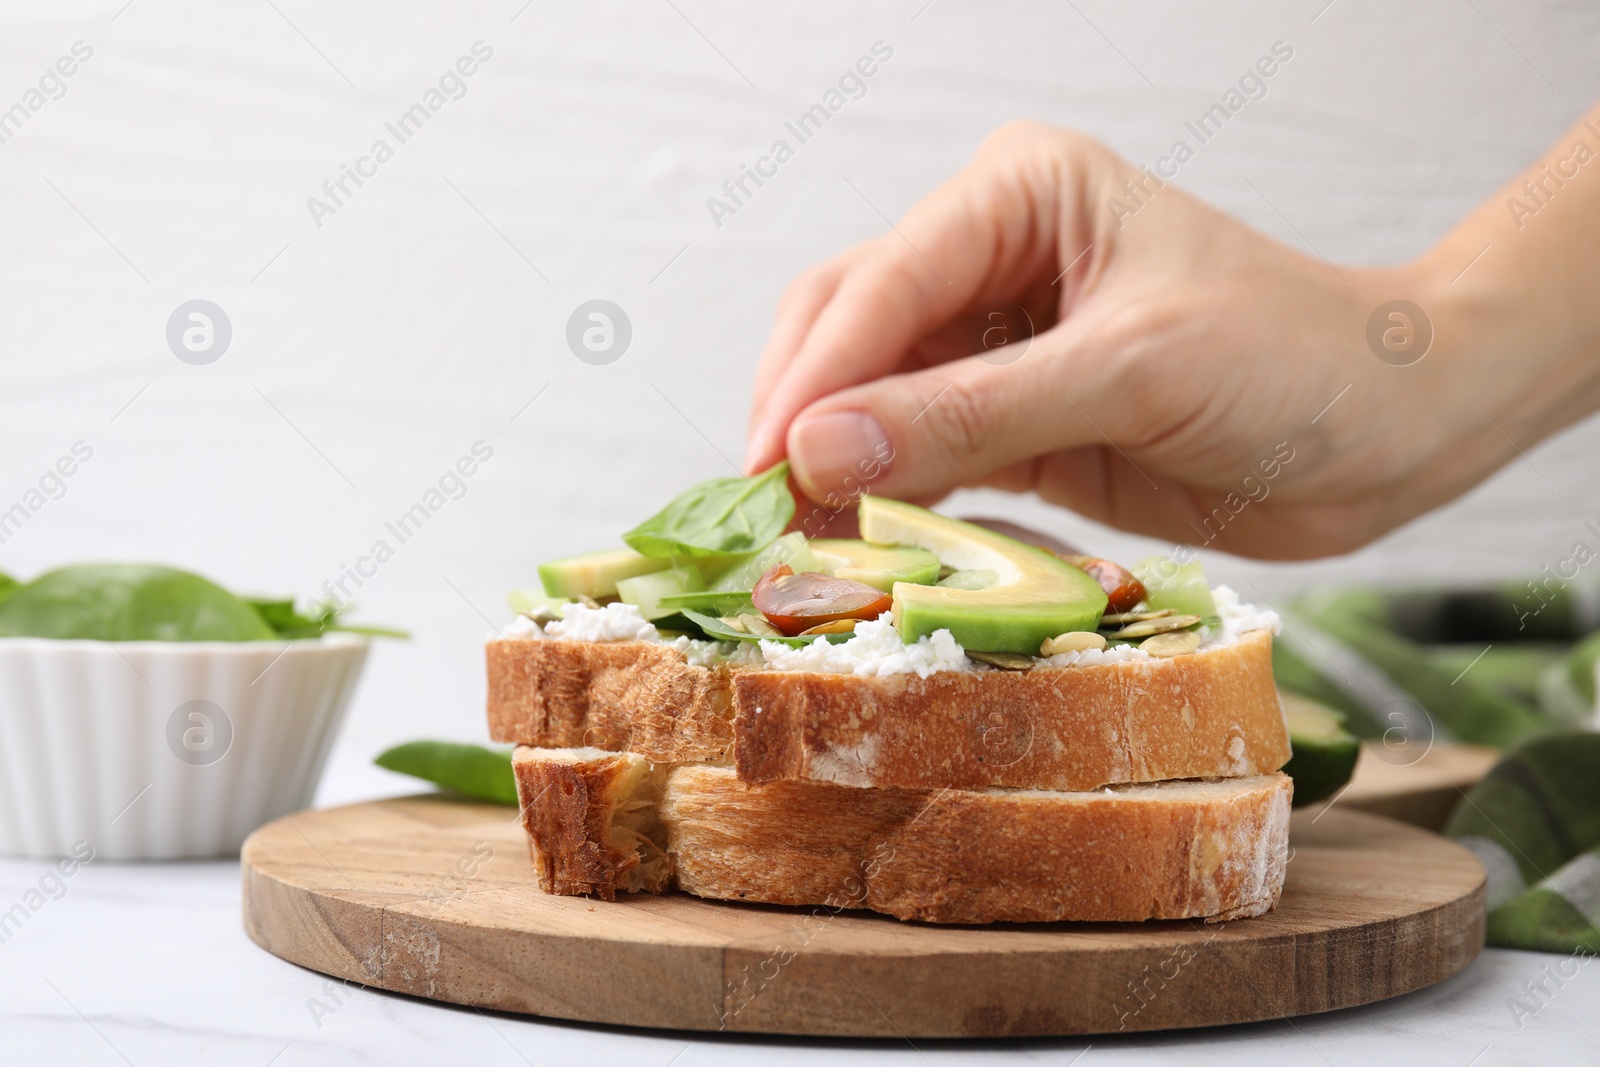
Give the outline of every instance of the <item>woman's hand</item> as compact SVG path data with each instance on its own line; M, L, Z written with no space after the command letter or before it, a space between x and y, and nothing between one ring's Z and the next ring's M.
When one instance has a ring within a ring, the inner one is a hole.
M1487 207L1427 258L1399 270L1340 267L1289 249L1118 158L1092 139L1039 125L1019 123L991 135L968 168L915 207L897 228L801 275L784 297L758 374L747 465L754 472L788 454L801 487L816 500L860 490L927 502L969 484L1032 492L1091 518L1140 533L1264 558L1301 558L1350 550L1463 492L1539 438L1594 407L1593 382L1582 397L1524 380L1539 373L1530 336L1507 321L1508 285L1528 287L1519 267L1481 263L1474 284L1449 284L1502 221ZM1495 347L1515 338L1523 361L1510 376ZM1379 307L1399 299L1426 310L1391 309ZM1591 345L1600 329L1576 332Z

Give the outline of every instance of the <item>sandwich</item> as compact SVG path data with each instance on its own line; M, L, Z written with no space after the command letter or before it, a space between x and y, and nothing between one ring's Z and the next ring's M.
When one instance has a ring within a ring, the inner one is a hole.
M512 593L516 622L487 645L489 729L494 740L510 743L522 817L542 889L604 898L677 890L717 900L864 908L906 919L948 923L1242 918L1270 910L1283 885L1292 784L1279 770L1291 754L1270 660L1277 618L1208 583L1198 562L1153 557L1130 569L1028 536L867 494L858 503L859 539L811 538L790 529L794 506L783 464L758 477L718 479L692 488L622 538L623 546L542 564L539 588Z

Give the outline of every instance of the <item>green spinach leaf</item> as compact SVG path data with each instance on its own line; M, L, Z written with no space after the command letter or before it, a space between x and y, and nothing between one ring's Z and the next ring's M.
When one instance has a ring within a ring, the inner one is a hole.
M699 557L758 551L777 538L794 514L795 504L787 485L789 462L783 461L754 478L733 477L714 479L700 484L679 495L667 507L623 536L624 542L643 555L658 558L677 556Z
M706 615L685 607L681 613L699 627L708 639L739 641L755 643L764 640L776 641L796 648L805 646L820 638L833 643L842 643L854 636L850 633L788 637L783 636L773 637L746 633L732 628L718 618Z
M518 800L510 750L453 742L422 740L402 744L384 751L374 761L378 766L428 781L465 796L490 803L516 806Z
M108 641L250 641L274 639L275 631L249 603L197 574L157 565L98 564L63 567L16 588L0 605L0 635Z
M343 632L408 639L410 635L405 631L388 628L344 624L339 619L339 610L330 603L320 603L312 606L310 616L297 611L293 598L245 598L280 638L288 640L317 638L328 632Z
M685 608L722 615L751 610L753 606L752 594L747 591L717 592L703 592L664 595L659 602L661 607L681 610Z
M160 565L97 564L62 567L23 585L0 573L0 635L72 640L136 641L259 641L314 638L332 630L380 636L407 637L402 631L342 624L332 604L314 605L306 615L296 610L293 599L242 598L196 574Z

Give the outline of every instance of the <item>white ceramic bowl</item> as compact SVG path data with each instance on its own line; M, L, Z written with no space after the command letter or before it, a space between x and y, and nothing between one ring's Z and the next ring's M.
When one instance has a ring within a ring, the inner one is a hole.
M316 640L236 643L103 642L0 638L0 853L41 857L68 855L79 842L88 842L99 860L207 858L237 854L245 837L261 824L308 806L368 653L365 638L335 633Z

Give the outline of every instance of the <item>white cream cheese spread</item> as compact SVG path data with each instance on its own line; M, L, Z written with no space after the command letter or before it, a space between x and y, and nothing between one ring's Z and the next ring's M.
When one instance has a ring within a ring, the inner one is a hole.
M542 626L528 617L519 615L503 636L509 639L557 638L588 641L645 641L670 643L693 665L727 662L776 670L880 676L916 673L921 678L942 671L962 671L995 669L970 660L948 630L939 630L907 645L894 627L892 612L858 624L850 639L835 644L821 639L797 648L777 641L745 642L702 641L680 636L667 640L632 604L612 603L596 609L575 603L564 606L563 618ZM1202 628L1202 651L1234 644L1244 633L1262 630L1280 633L1281 621L1277 613L1242 602L1231 588L1222 584L1212 590L1219 617L1217 628ZM1054 667L1091 666L1151 658L1149 654L1133 645L1066 653L1036 660L1040 665Z

